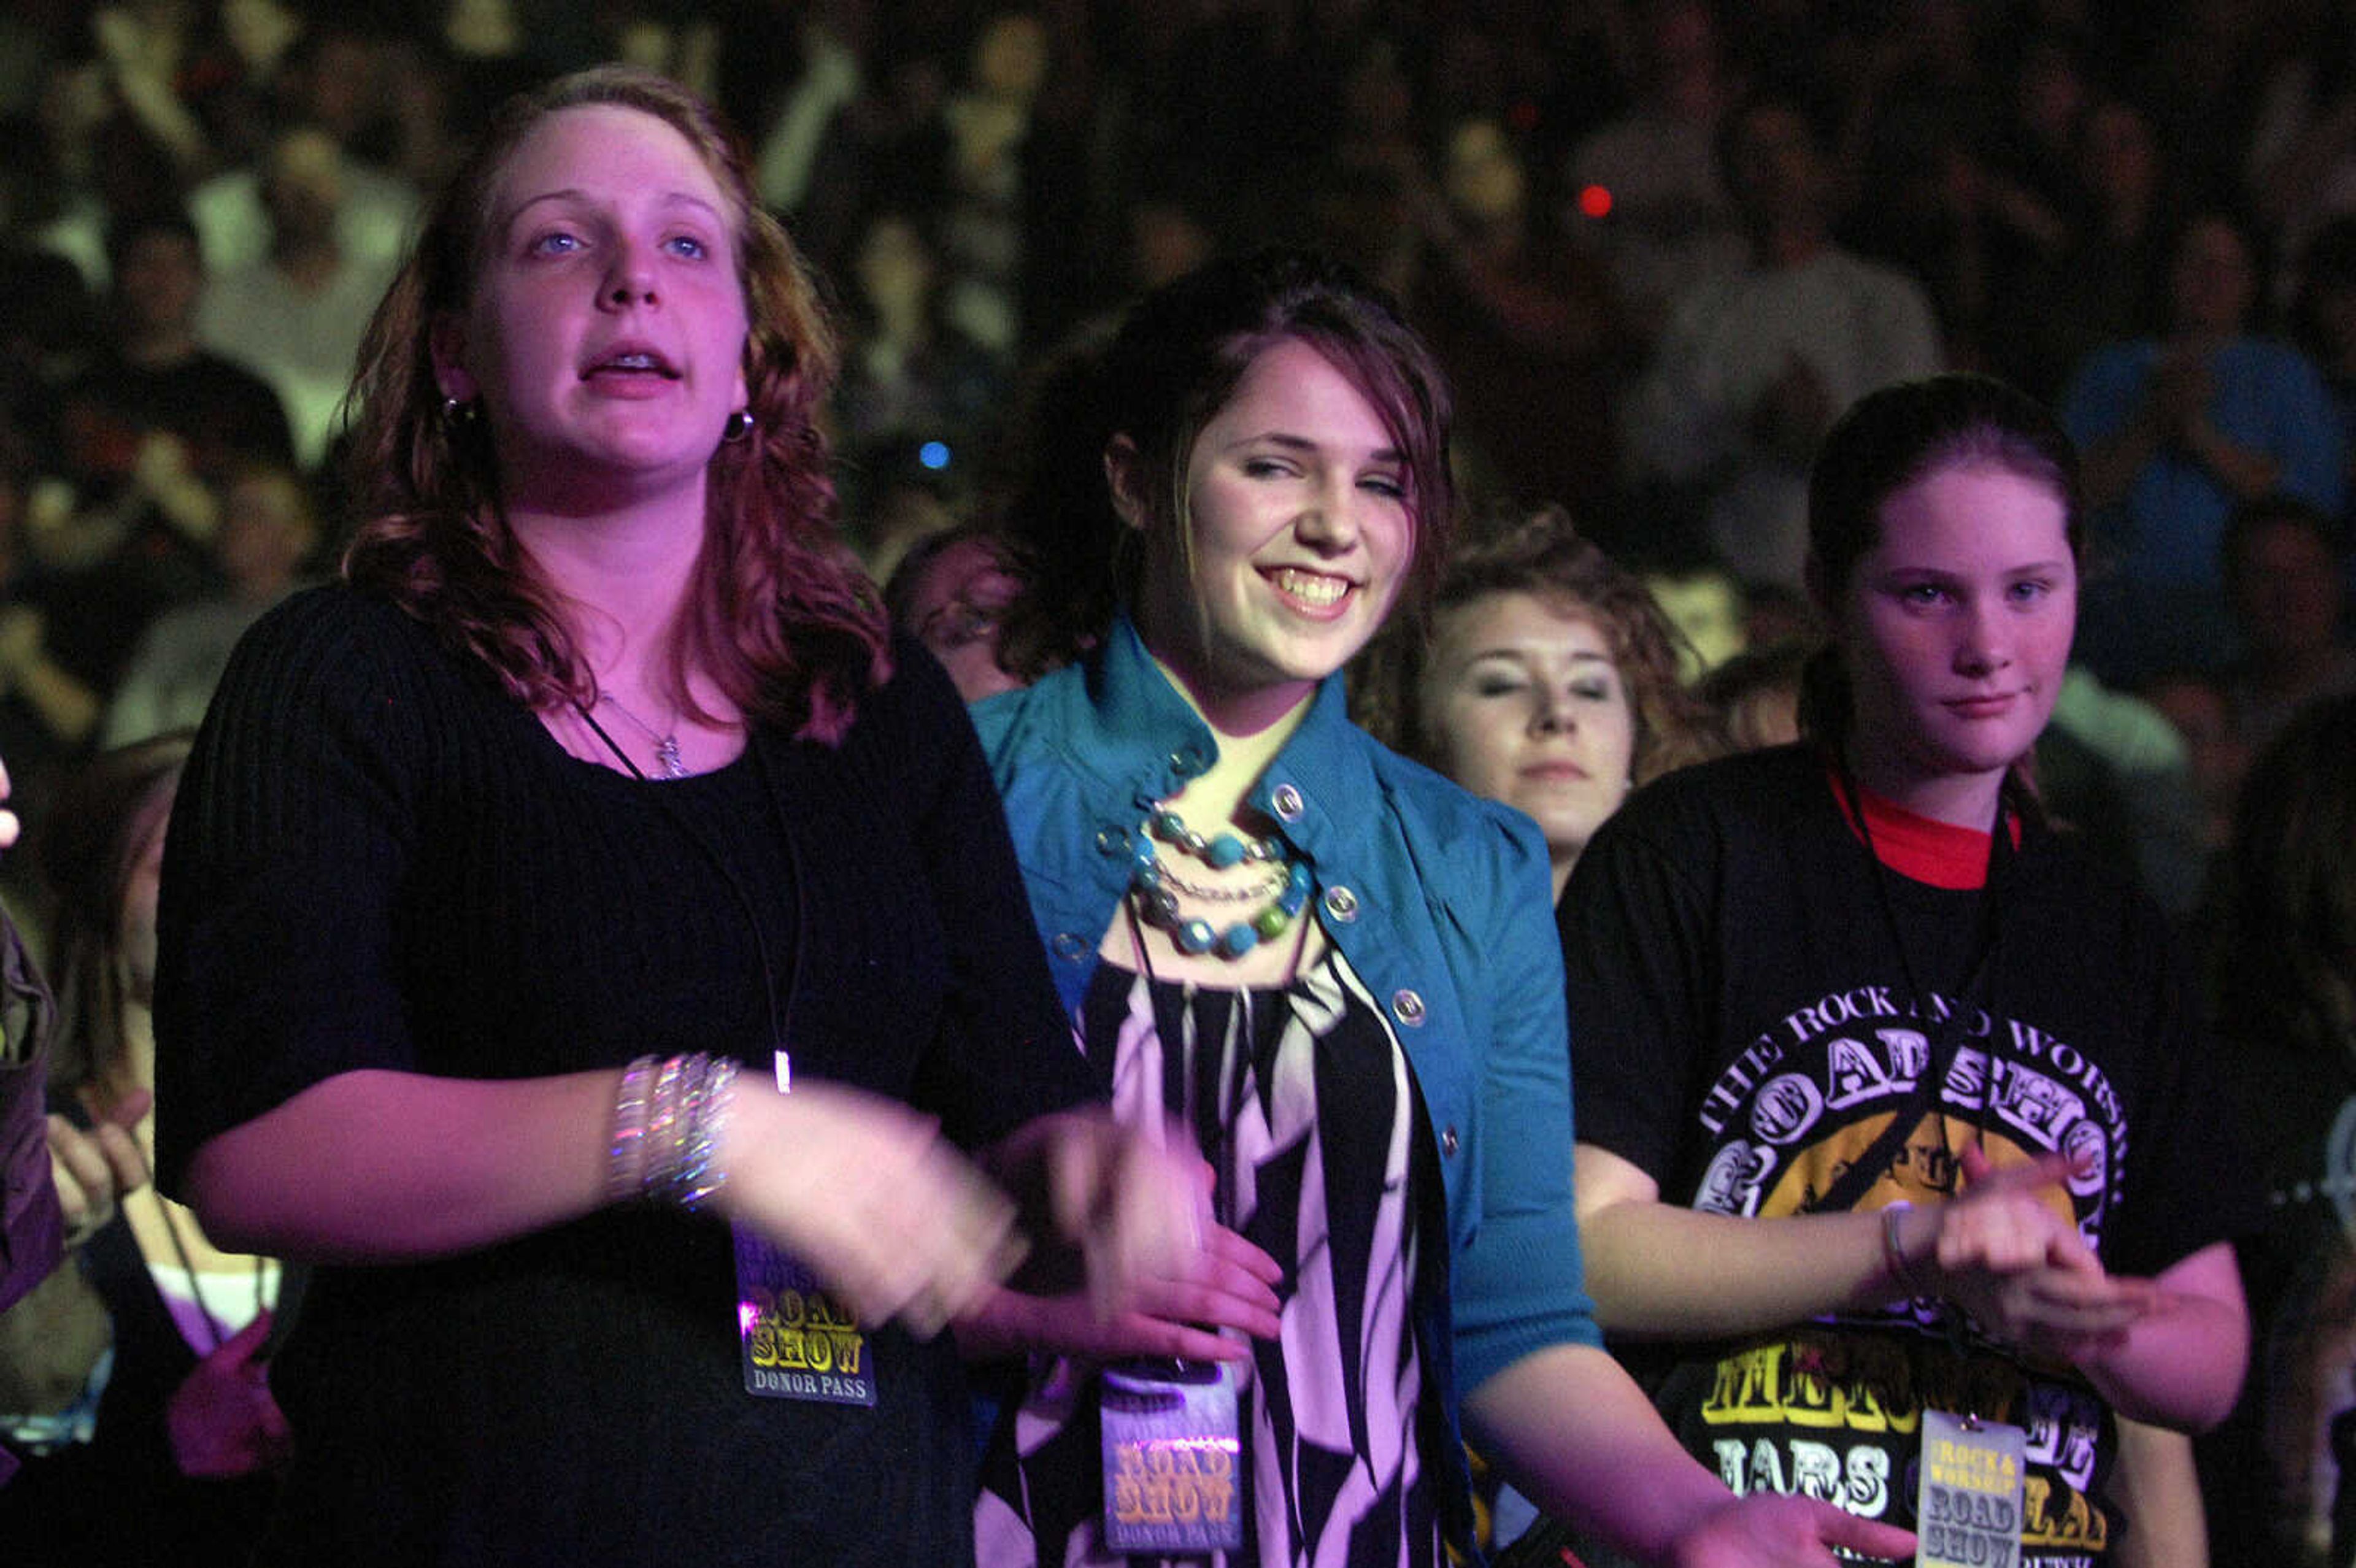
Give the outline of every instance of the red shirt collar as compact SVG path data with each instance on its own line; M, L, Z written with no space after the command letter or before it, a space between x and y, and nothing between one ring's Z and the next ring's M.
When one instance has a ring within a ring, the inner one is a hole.
M1985 885L1991 840L1987 831L1948 823L1916 814L1858 784L1846 785L1838 769L1828 763L1827 777L1845 820L1862 843L1869 843L1879 861L1899 876L1952 891L1976 890ZM2022 832L2018 814L2008 811L2005 818L2013 848L2018 848ZM1862 807L1869 837L1859 828L1848 793L1852 786Z

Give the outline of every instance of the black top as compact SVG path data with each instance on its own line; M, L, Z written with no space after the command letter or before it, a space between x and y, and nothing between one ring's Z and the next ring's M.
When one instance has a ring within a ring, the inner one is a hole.
M1709 1212L1772 1218L1816 1210L1896 1114L1914 1126L1852 1209L1951 1196L1962 1146L1978 1140L1998 1167L2061 1150L2079 1161L2067 1198L2078 1231L2114 1272L2149 1275L2231 1234L2255 1213L2251 1169L2218 1126L2214 1065L2183 963L2156 907L2032 822L1997 876L1997 938L1957 1034L1944 1028L1982 939L1982 891L1944 890L1879 870L1842 814L1820 752L1798 745L1684 770L1633 795L1583 853L1561 907L1581 1136L1654 1177L1664 1200ZM1655 1344L1630 1349L1690 1448L1739 1486L1829 1494L1857 1513L1909 1521L1913 1430L1902 1414L1919 1401L2029 1426L2029 1562L2099 1553L2106 1532L2097 1505L2114 1445L2109 1414L2090 1387L2064 1369L2026 1366L1944 1310L1901 1303L1884 1311L1839 1316L1737 1344ZM1940 1081L1936 1097L1917 1085L1928 1062Z
M302 594L255 627L234 657L183 780L166 852L157 1005L162 1182L171 1189L201 1142L333 1074L369 1066L477 1078L541 1076L691 1050L730 1051L767 1075L776 1019L798 1074L847 1083L919 1105L969 1147L1090 1092L1031 929L1003 821L964 710L937 665L909 643L840 749L762 731L735 763L686 781L641 782L572 757L482 669L395 609L337 588ZM886 1330L871 1339L880 1401L873 1410L747 1395L740 1370L729 1232L716 1219L613 1211L482 1252L417 1265L320 1270L273 1377L298 1438L281 1554L405 1563L778 1562L960 1562L970 1551L968 1413L953 1349Z

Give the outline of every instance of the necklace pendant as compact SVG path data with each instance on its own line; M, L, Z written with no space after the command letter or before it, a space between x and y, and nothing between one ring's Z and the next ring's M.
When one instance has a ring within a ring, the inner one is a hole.
M671 779L681 779L690 776L690 770L683 762L676 735L666 735L658 739L655 744L654 752L657 762L665 777Z

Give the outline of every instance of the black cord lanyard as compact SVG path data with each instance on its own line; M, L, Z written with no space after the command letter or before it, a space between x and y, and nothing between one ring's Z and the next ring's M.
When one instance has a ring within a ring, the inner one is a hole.
M794 837L786 822L776 782L757 729L747 724L744 736L759 789L781 844L795 898L797 937L789 987L781 1004L771 952L757 906L730 864L659 786L651 793L657 805L727 885L746 922L764 978L764 999L770 1025L772 1052L782 1057L788 1051L787 1029L794 996L798 995L807 950L807 891ZM575 710L637 782L654 783L585 708L576 704Z
M2002 937L2000 905L2012 855L2005 789L1998 787L1974 941L1947 1016L1929 1040L1926 1058L1913 1093L1897 1109L1880 1135L1804 1211L1846 1211L1883 1175L1926 1110L1936 1114L1973 1008L1973 997L1992 976ZM1865 848L1884 929L1895 951L1917 1016L1928 1026L1934 1016L1933 995L1921 986L1890 887L1897 874L1884 863L1874 842L1864 796L1843 756L1836 752L1834 772L1843 799ZM1983 1079L1981 1110L1984 1115L1992 1085ZM1939 1116L1942 1147L1945 1148L1945 1122Z

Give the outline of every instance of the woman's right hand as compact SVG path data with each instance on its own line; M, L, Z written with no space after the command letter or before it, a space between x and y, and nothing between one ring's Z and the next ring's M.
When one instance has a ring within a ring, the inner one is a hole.
M2117 1343L2131 1327L2164 1305L2164 1295L2148 1281L2109 1275L2076 1228L2052 1200L2070 1172L2060 1155L1997 1170L1976 1146L1962 1153L1964 1186L1955 1200L1921 1211L1937 1226L1929 1259L1937 1294L1959 1305L1982 1330L2006 1344L2072 1360L2094 1348ZM1919 1256L1923 1249L1918 1243L1903 1244L1908 1256Z
M721 1211L768 1236L809 1267L861 1321L871 1326L895 1319L927 1339L1009 1274L1023 1254L1013 1203L944 1139L936 1120L881 1096L823 1083L798 1083L784 1095L748 1072L738 1079L718 1157L725 1179L714 1200Z

